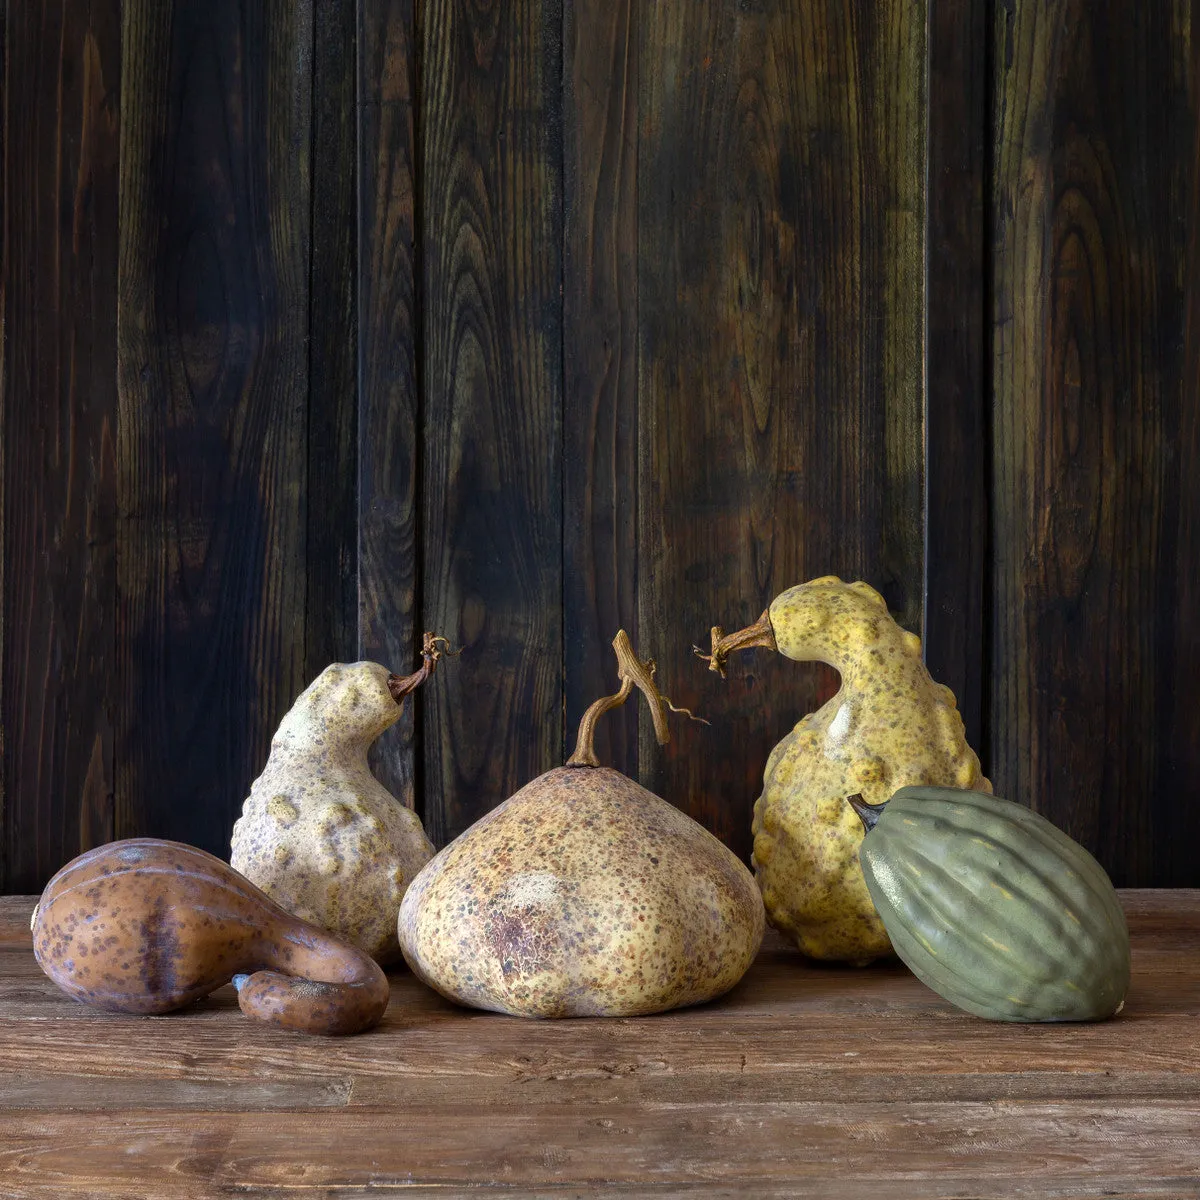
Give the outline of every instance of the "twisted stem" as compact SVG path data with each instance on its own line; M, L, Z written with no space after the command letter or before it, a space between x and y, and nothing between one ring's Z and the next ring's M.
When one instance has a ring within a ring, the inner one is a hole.
M445 638L426 631L423 636L422 657L422 665L417 671L405 676L389 675L388 682L389 691L398 704L425 681L433 671L442 656L457 656L462 650L451 650L449 641Z
M600 766L593 745L596 724L600 717L623 704L635 687L644 694L649 704L657 741L661 746L669 740L667 711L682 713L701 723L708 724L685 708L675 706L660 691L655 681L656 664L653 659L639 660L626 632L620 629L612 644L618 660L618 670L621 686L615 694L598 699L586 710L580 723L575 751L567 761L567 766Z

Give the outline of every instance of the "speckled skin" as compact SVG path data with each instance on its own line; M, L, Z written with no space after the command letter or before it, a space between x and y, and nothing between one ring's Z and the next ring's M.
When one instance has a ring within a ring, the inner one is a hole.
M224 862L191 846L153 839L134 839L106 844L79 857L60 870L48 884L31 918L35 957L47 976L73 998L108 1010L155 1015L181 1008L233 980L238 986L240 1008L249 1015L286 1028L321 1034L353 1034L379 1023L388 1002L388 982L377 964L358 949L290 916Z
M543 1017L640 1015L699 1003L721 995L739 981L759 950L765 922L761 898L750 873L725 846L689 817L618 772L602 767L566 766L538 777L448 845L418 875L400 907L399 932L404 955L417 976L443 995L464 1005L517 1015Z
M285 909L354 943L384 965L399 960L396 921L403 892L434 851L417 816L394 798L371 774L367 758L368 747L400 717L401 708L388 689L389 670L373 662L331 665L301 694L275 734L266 768L254 783L232 834L232 865Z
M991 784L981 776L979 760L968 745L952 691L932 680L921 658L919 638L894 623L881 596L866 583L824 577L786 590L770 605L769 618L779 652L795 660L827 662L841 672L841 690L816 712L805 716L773 750L764 773L764 789L754 809L754 863L770 922L794 938L801 951L813 958L865 963L893 951L868 893L858 858L863 826L845 799L858 792L870 803L883 803L899 788L918 783L991 791Z

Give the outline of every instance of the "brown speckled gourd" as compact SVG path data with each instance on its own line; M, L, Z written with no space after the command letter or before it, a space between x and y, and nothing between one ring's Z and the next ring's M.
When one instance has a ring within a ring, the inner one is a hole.
M371 774L367 756L370 745L399 719L404 698L427 678L443 652L444 640L425 633L421 669L403 678L372 662L330 665L303 691L276 731L267 765L253 786L232 834L232 865L291 914L328 929L358 946L384 965L399 959L395 925L403 893L434 851L416 814L396 800Z
M636 684L650 700L659 743L667 741L666 702L653 683L653 663L638 661L623 630L614 641L622 683L619 693L596 702L583 717L577 748L567 765L538 777L456 839L423 868L402 902L399 921L400 946L416 975L444 996L467 1006L533 1017L631 1016L699 1003L721 995L739 981L759 950L765 922L761 898L750 872L722 843L689 817L617 771L599 766L591 746L596 718L624 701Z
M870 803L882 803L903 786L927 784L991 791L967 742L952 690L933 681L921 658L920 638L895 624L882 597L865 582L846 583L830 575L781 592L756 624L729 636L714 626L709 667L723 674L728 653L754 646L770 647L797 661L823 661L841 672L841 689L815 713L807 714L773 750L765 768L763 791L755 806L753 860L769 919L811 957L864 964L893 950L867 889L858 858L864 830L844 798L859 793Z
M47 976L72 998L107 1010L156 1015L184 1007L231 981L237 985L241 1010L249 1015L289 1029L318 1034L355 1034L380 1022L390 995L385 975L368 955L321 929L293 918L220 859L185 844L153 839L131 839L107 844L81 855L61 869L48 884L31 917L35 957Z

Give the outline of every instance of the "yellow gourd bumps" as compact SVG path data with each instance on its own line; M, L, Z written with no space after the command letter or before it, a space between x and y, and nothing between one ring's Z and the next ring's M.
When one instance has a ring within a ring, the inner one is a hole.
M979 760L967 744L952 691L932 680L920 656L920 638L894 623L881 596L865 582L846 583L830 575L780 593L758 625L728 637L714 629L713 666L720 669L729 648L774 644L781 653L800 661L824 661L841 672L841 690L817 711L804 717L773 751L766 767L763 790L754 810L754 863L770 922L793 937L800 949L811 957L864 963L891 952L890 942L868 894L857 855L864 831L845 798L858 792L870 803L884 803L900 786L932 784L990 791L990 783L981 776Z

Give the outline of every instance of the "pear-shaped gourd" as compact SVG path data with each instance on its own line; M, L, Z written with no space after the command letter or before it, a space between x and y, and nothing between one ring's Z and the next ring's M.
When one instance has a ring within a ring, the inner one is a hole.
M761 898L751 874L729 849L688 816L617 771L599 766L591 745L595 720L639 687L651 702L658 742L667 741L666 702L653 682L653 663L638 661L623 630L614 641L622 683L617 695L597 701L582 718L577 749L567 765L538 777L448 845L419 873L400 906L399 937L406 958L416 975L443 995L464 1005L517 1015L546 1017L639 1015L702 1002L722 994L738 982L759 950L765 921Z
M841 688L819 711L804 716L772 752L765 767L763 792L755 805L753 861L771 923L795 939L800 950L810 957L864 964L893 950L868 892L857 856L864 832L844 797L859 793L870 803L881 803L906 785L929 784L991 791L967 742L952 690L933 681L922 660L920 639L893 621L881 596L865 582L846 583L829 575L781 592L754 625L731 635L714 626L709 667L724 675L727 656L734 651L762 645L799 661L822 661L841 672Z
M434 852L417 815L394 798L371 774L366 753L373 742L399 719L404 698L429 677L447 643L426 632L420 669L403 678L372 662L330 665L302 692L277 729L266 766L252 787L232 834L232 865L288 912L340 935L384 964L399 960L395 923L405 889Z
M154 839L134 839L105 844L72 860L51 878L30 919L35 957L47 976L75 1000L112 1011L157 1015L181 1008L232 981L238 988L240 1008L248 1015L290 1029L319 1034L355 1034L380 1022L390 994L381 968L364 952L286 913L226 863L190 845Z

